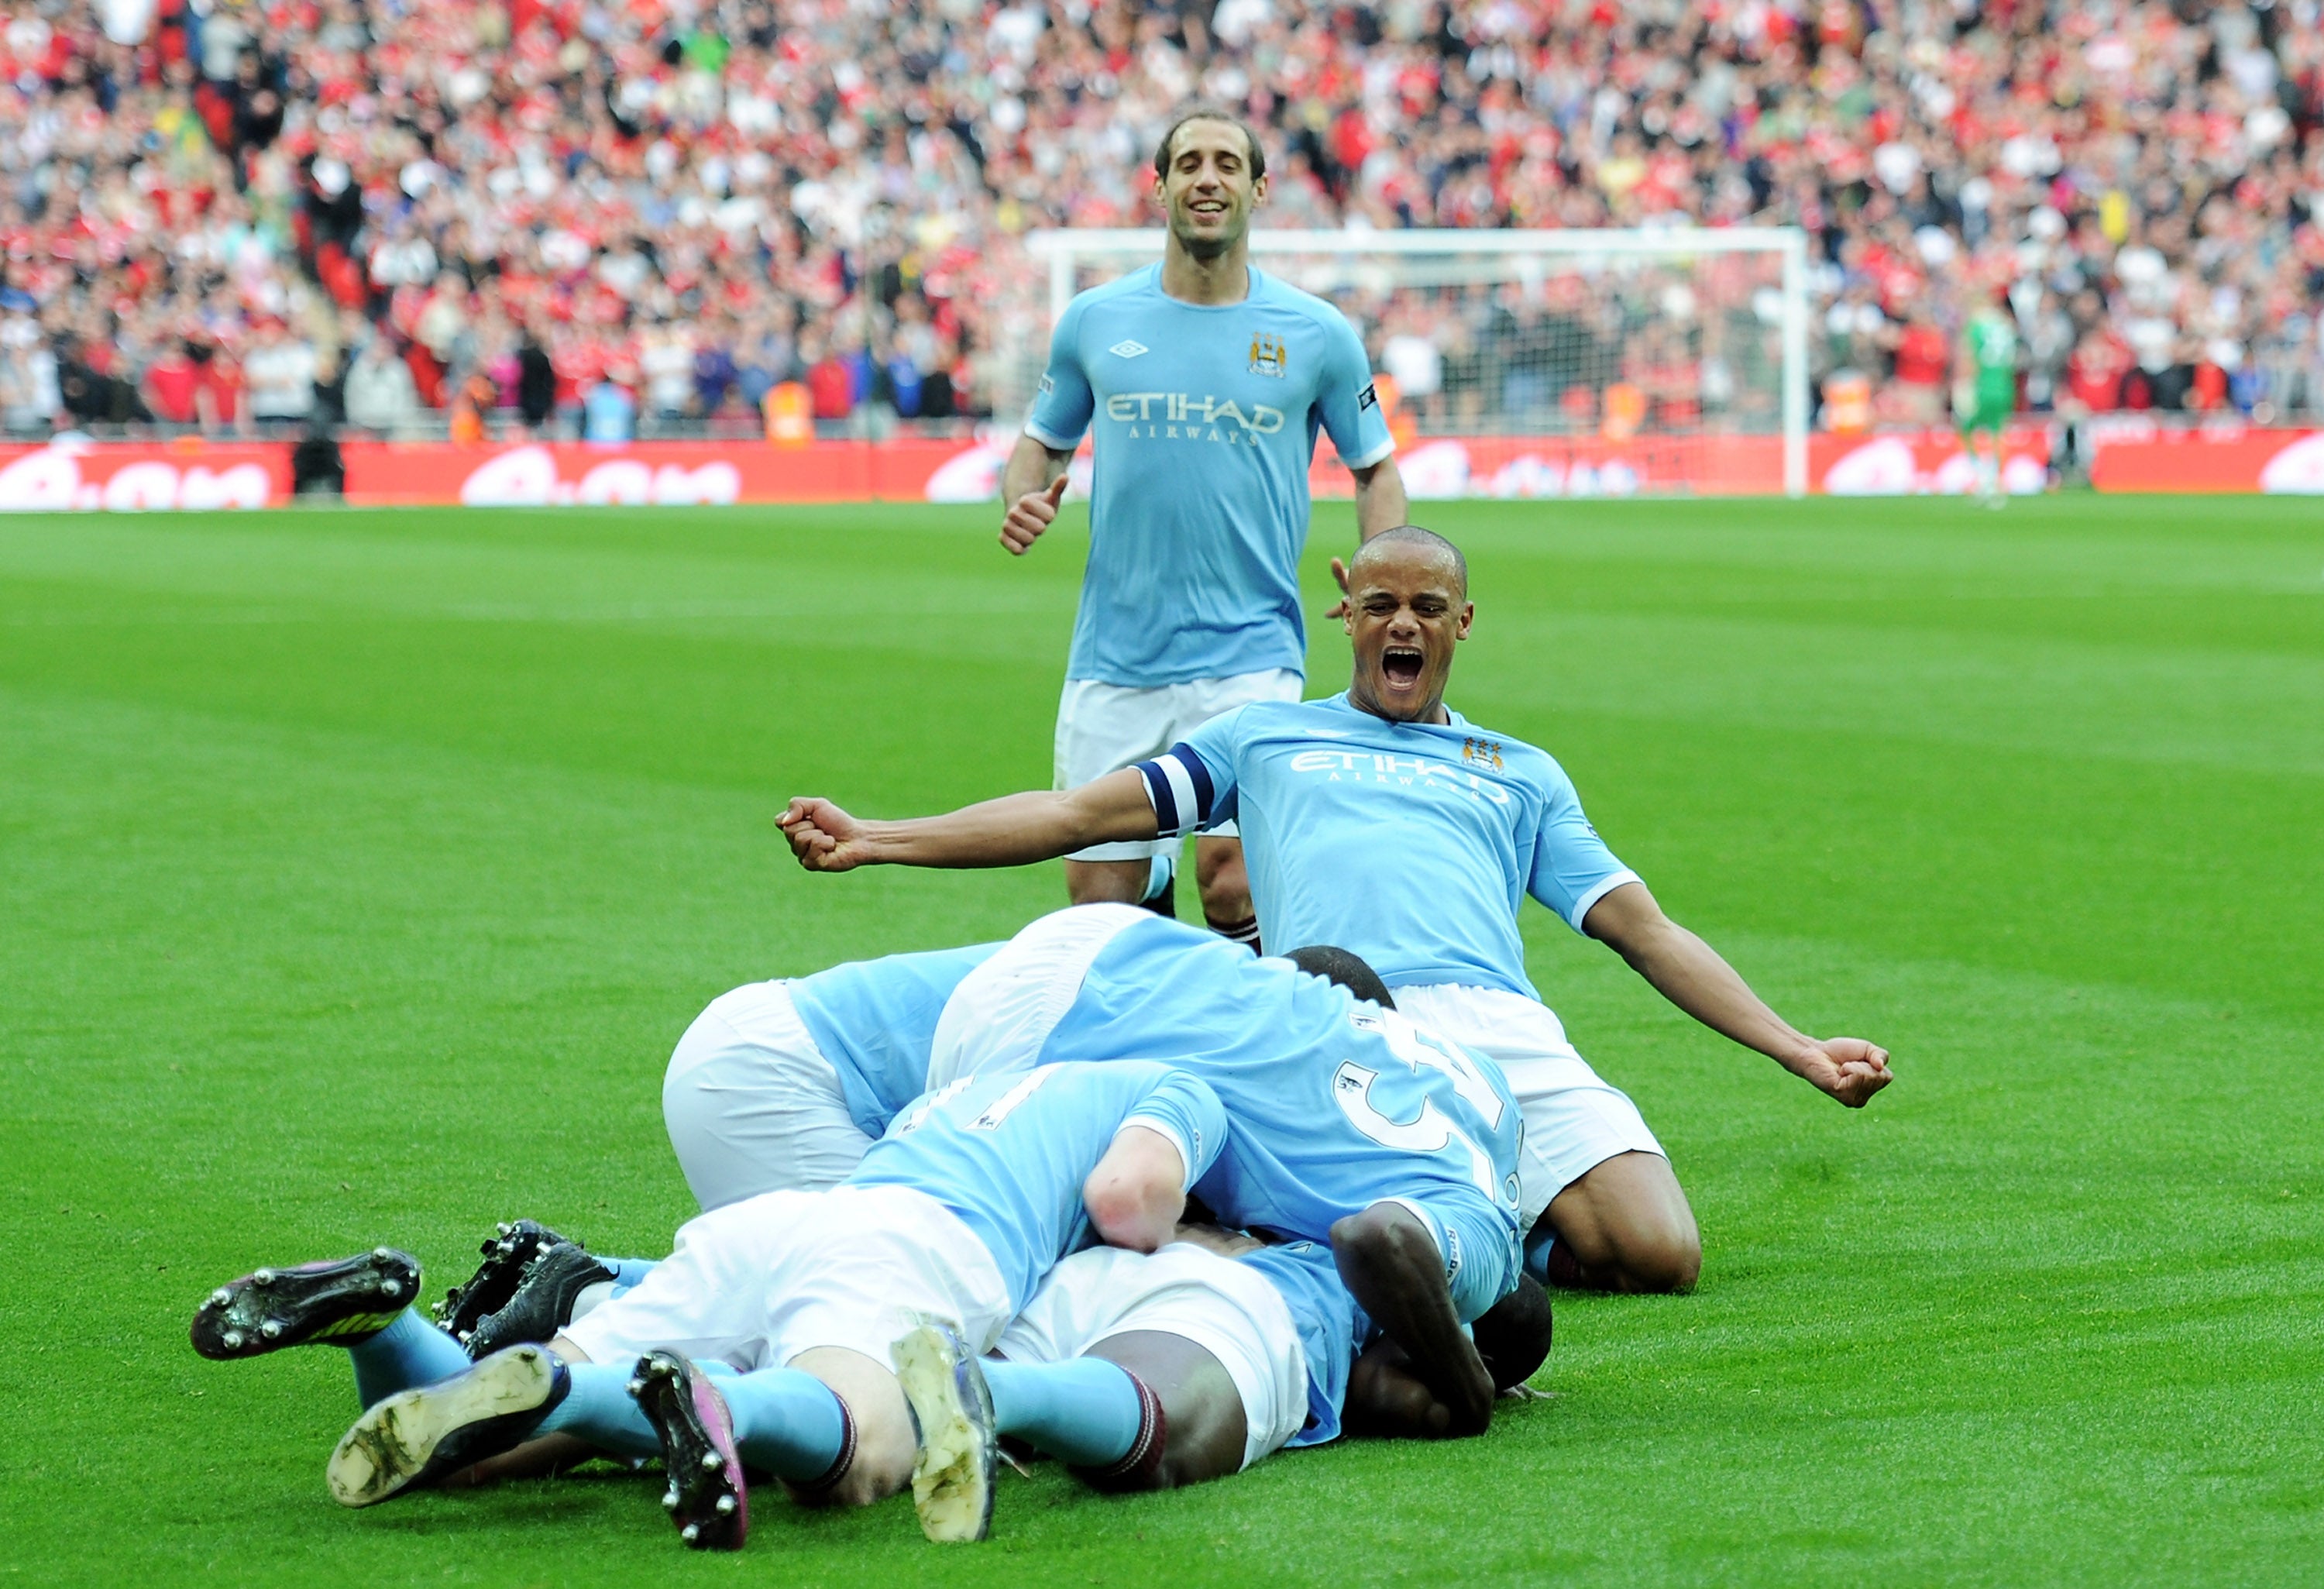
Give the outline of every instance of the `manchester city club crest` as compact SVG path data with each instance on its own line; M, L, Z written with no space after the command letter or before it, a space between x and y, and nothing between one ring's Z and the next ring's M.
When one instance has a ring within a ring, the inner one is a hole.
M1249 365L1250 372L1281 378L1287 374L1287 351L1281 337L1264 332L1254 332L1250 347Z

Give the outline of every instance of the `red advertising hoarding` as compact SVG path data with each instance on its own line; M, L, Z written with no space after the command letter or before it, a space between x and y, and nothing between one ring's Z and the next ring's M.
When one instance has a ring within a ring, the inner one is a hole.
M361 506L992 502L1013 436L990 434L979 439L824 441L786 448L754 440L645 442L616 446L533 441L476 446L352 441L342 444L347 501ZM1572 438L1418 438L1398 452L1399 467L1413 498L1554 499L1682 494L1709 496L1769 494L1782 490L1782 448L1775 437ZM71 439L43 446L0 447L0 511L143 511L281 505L291 497L290 444L183 439L154 443L103 443ZM2093 485L2103 491L2324 493L2324 432L2218 425L2181 431L2128 416L2097 421L2091 432ZM1937 431L1810 439L1810 490L1821 494L1953 494L1971 489L1974 471L1956 433ZM2046 485L2051 431L2027 424L2005 437L2003 483L2015 493L2038 492ZM1312 470L1317 496L1346 496L1351 479L1325 447ZM1077 489L1088 489L1087 451L1073 463Z
M190 438L164 443L146 444L61 440L39 447L0 447L0 511L142 511L261 507L286 503L290 492L290 447L266 443L214 443Z

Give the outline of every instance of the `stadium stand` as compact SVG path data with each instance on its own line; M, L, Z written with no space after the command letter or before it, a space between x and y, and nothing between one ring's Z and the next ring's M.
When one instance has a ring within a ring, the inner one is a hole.
M2324 413L2324 35L2318 0L2119 4L2119 0L1392 0L1380 5L883 0L19 0L0 9L0 426L21 439L69 428L297 433L331 424L392 435L754 434L775 423L853 435L1017 414L1037 374L1047 330L1043 278L1020 240L1034 226L1151 225L1146 162L1171 113L1197 96L1245 111L1269 138L1272 225L1325 227L1803 225L1814 254L1814 374L1827 420L1925 424L1942 419L1953 335L1972 294L2005 291L2024 335L2023 407L2040 413L2144 410L2282 418ZM1483 382L1462 352L1506 304L1483 295L1352 304L1377 357Z

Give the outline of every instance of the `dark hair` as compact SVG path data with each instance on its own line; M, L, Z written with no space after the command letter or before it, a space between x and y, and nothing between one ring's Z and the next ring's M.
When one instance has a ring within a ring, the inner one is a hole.
M1552 1307L1545 1289L1531 1277L1521 1275L1517 1289L1476 1319L1471 1326L1475 1346L1492 1377L1497 1391L1509 1389L1529 1379L1549 1357L1553 1336Z
M1370 965L1353 953L1333 946L1308 946L1291 951L1285 956L1307 974L1321 977L1349 991L1357 999L1370 1002L1388 1011L1397 1008L1386 984Z
M1199 121L1216 121L1231 125L1241 133L1246 144L1247 159L1254 180L1266 176L1266 162L1263 149L1255 130L1240 116L1224 108L1208 106L1196 106L1180 114L1161 138L1154 157L1154 168L1157 181L1165 177L1172 158L1172 147L1178 132L1189 124Z
M1462 590L1467 590L1468 572L1465 558L1457 546L1441 534L1416 525L1407 524L1385 531L1365 541L1357 550L1358 559L1372 547L1401 544L1420 546L1449 555Z

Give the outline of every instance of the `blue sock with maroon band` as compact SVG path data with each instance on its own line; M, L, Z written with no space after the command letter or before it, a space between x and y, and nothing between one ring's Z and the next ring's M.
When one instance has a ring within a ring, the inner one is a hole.
M1140 1431L1144 1411L1135 1379L1118 1364L1101 1358L1083 1357L1056 1363L1019 1363L988 1358L982 1365L992 1401L997 1432L1024 1438L1041 1450L1074 1467L1106 1467L1128 1455Z
M797 1483L808 1483L830 1474L847 1446L847 1416L836 1394L820 1380L798 1369L774 1368L742 1374L715 1373L716 1386L732 1418L737 1451L746 1464Z

